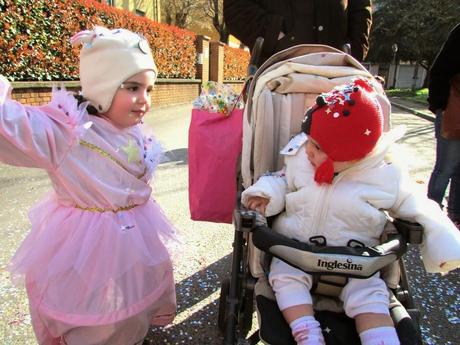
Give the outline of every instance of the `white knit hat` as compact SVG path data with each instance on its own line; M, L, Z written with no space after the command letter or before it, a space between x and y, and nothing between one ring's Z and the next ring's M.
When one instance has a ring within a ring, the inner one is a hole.
M109 109L113 98L117 90L123 82L132 76L144 70L153 70L157 76L157 69L147 40L141 36L128 30L122 29L118 29L110 30L104 27L97 26L92 30L86 30L78 33L71 38L72 46L83 42L83 46L80 53L80 79L82 90L82 95L100 112L104 113Z

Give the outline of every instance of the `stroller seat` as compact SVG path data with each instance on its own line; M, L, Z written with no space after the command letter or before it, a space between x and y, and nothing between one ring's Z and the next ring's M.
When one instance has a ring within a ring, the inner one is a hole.
M267 280L259 279L256 284L254 292L259 323L259 336L262 341L267 344L278 345L294 345L296 344L291 334L291 329L285 320L276 303L275 297L271 288ZM342 311L334 310L337 306L337 301L329 298L325 298L321 296L313 295L315 308L315 318L320 322L326 344L341 344L345 345L354 344L360 344L359 336L355 328L355 323L353 319L347 317ZM418 326L406 309L390 290L390 313L395 323L398 335L402 344L422 344L421 340L418 334Z
M231 280L224 281L219 304L219 328L227 335L224 344L237 344L250 332L252 320L253 306L256 308L259 330L245 341L249 344L257 344L260 340L265 344L276 345L295 344L290 328L279 309L272 289L268 282L268 269L271 258L275 256L296 267L313 275L315 284L312 290L313 304L316 319L320 322L324 337L327 345L360 345L360 340L355 328L354 320L345 315L342 304L338 297L349 277L365 278L379 271L387 284L390 296L389 310L402 345L422 345L418 324L419 314L412 299L403 261L398 259L405 253L408 243L418 244L422 242L423 233L420 225L398 219L388 222L383 238L382 244L374 247L319 247L293 240L272 231L256 211L236 211L236 226L246 239L236 249L246 247L239 266L241 270L235 280L234 288L235 298L231 297ZM346 272L351 266L341 267L340 262L358 264L361 268L353 274ZM332 262L334 267L327 267L319 262ZM239 251L235 250L234 260L238 258ZM229 328L233 336L228 337Z
M272 290L267 280L259 279L255 287L255 298L259 324L259 335L261 340L267 344L273 344L296 345L291 333L291 330L278 307ZM337 311L323 310L319 311L315 309L315 318L320 322L324 337L327 344L340 344L340 340L347 339L346 344L359 344L359 338L354 328L354 320L345 316L345 314Z
M402 260L398 260L405 251L406 243L421 243L421 233L411 224L398 230L399 234L379 246L372 248L322 248L295 241L277 234L256 220L254 213L243 209L239 198L234 213L235 227L231 276L222 282L219 304L218 327L224 333L224 345L247 344L256 344L261 340L267 344L295 344L290 329L279 310L267 278L267 269L270 256L275 256L309 273L322 272L322 276L318 275L314 300L315 316L321 324L327 344L359 345L360 341L354 326L354 321L346 316L337 297L347 277L368 277L387 266L381 274L391 292L391 311L402 345L416 345L421 344L417 321L417 312L411 297ZM307 106L313 103L317 95L358 76L373 80L372 75L357 61L347 54L327 46L317 45L299 45L278 53L270 58L257 70L248 88L243 119L243 148L241 156L241 170L238 181L239 193L250 186L267 171L279 171L284 164L279 152L299 130ZM384 131L389 129L390 104L380 84L375 82L376 95L384 114ZM316 267L319 257L327 264L331 257L342 260L331 270ZM256 306L260 330L247 337L251 329L254 306ZM345 265L350 254L355 263L362 266L360 270L353 270L352 265Z
M383 279L387 281L390 295L390 310L401 344L408 345L422 344L418 329L418 313L409 294L405 273L401 279L399 267L403 263L397 261L407 250L407 242L420 244L422 240L422 230L419 225L397 219L388 223L384 235L385 240L381 245L373 247L317 247L289 239L274 232L263 224L254 227L250 240L255 247L263 251L250 260L250 265L259 266L258 261L262 267L255 267L251 270L260 276L255 284L254 293L259 324L259 336L264 343L273 345L290 344L295 345L290 328L279 309L271 287L268 282L266 273L270 256L273 255L296 267L313 275L314 283L312 290L313 304L315 311L315 318L320 322L326 344L342 345L361 344L355 328L354 320L345 315L342 304L338 297L349 277L364 278L380 271ZM351 268L360 268L354 273L345 272ZM265 253L269 253L269 258L264 258ZM327 267L324 262L333 263ZM266 274L260 274L262 268ZM255 219L261 219L259 215ZM404 266L401 271L405 272Z

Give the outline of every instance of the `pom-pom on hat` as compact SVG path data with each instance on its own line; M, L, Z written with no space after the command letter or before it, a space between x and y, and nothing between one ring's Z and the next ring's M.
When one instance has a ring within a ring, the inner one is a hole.
M71 45L83 44L80 54L80 80L82 88L82 94L99 112L104 113L109 109L116 91L124 81L136 74L144 70L153 70L157 76L157 70L148 42L144 37L125 29L118 29L110 30L104 27L97 26L92 30L88 30L82 31L74 35L71 39Z
M369 81L362 79L357 79L350 83L334 88L331 92L318 96L316 103L309 109L302 125L302 130L318 143L322 151L326 153L329 158L316 169L315 180L320 183L331 183L333 178L332 161L342 162L362 159L373 150L382 134L383 128L383 116L381 108L375 96L375 92Z

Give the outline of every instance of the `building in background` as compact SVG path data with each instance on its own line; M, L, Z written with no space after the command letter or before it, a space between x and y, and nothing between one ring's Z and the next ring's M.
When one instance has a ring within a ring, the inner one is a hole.
M226 43L231 47L236 48L244 48L244 46L235 36L231 35L229 35L228 42L223 42Z
M99 2L107 3L109 5L118 8L124 9L134 13L140 16L144 16L157 22L161 22L161 12L160 8L161 0L99 0Z

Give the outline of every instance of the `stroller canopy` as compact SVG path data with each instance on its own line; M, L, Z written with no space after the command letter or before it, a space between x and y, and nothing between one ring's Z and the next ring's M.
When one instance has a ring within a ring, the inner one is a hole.
M390 104L384 93L382 85L374 79L367 69L351 56L334 48L322 45L299 45L280 52L274 55L261 66L256 73L249 88L243 123L243 148L241 169L244 188L248 187L267 171L276 171L282 169L283 159L278 153L289 141L292 136L298 133L306 110L314 103L318 94L329 91L336 86L346 83L357 77L363 77L374 80L373 84L384 113L384 130L388 130L389 124Z

